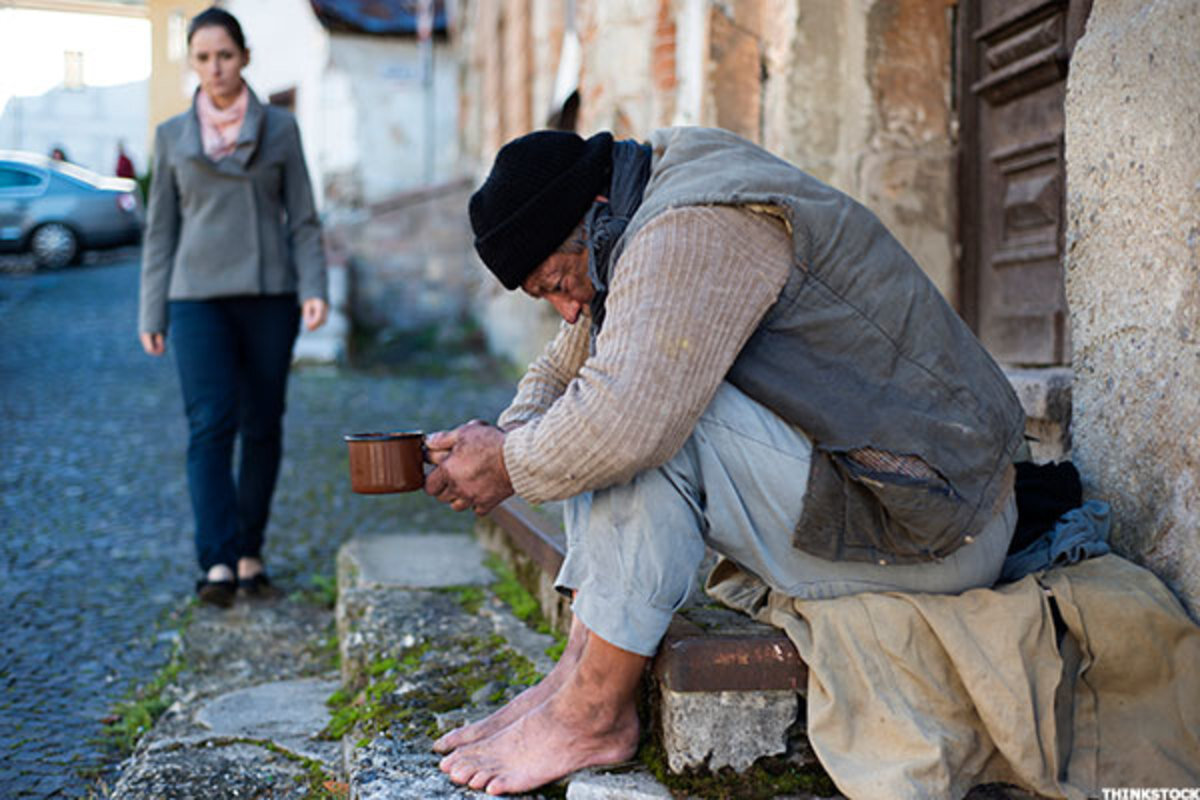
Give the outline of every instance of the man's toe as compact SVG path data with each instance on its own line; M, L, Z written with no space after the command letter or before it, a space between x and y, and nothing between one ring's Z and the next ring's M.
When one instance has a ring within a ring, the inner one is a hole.
M480 769L471 778L467 784L472 790L480 791L487 787L496 775L493 771Z
M460 761L456 761L452 763L447 771L452 781L458 784L463 785L468 784L479 772L479 766L473 761L464 759Z

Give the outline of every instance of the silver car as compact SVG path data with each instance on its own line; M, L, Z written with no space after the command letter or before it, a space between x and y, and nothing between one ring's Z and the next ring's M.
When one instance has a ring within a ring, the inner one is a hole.
M139 241L142 227L142 211L135 181L104 177L77 166L52 160L38 154L0 150L0 251L31 251L38 266L56 268L75 262L85 249L114 247Z

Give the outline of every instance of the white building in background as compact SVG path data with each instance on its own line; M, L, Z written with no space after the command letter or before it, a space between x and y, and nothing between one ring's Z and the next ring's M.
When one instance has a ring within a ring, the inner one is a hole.
M11 98L0 115L0 149L27 150L47 155L53 147L62 147L71 162L101 174L115 175L118 142L122 142L138 173L144 172L148 165L144 138L147 122L148 81L140 81L113 86L85 86L75 89L57 88L37 96Z
M383 201L405 191L459 176L457 140L458 78L455 57L444 35L435 32L430 62L425 61L422 45L412 28L412 14L377 11L368 18L354 3L325 0L226 0L221 6L240 19L252 59L244 75L261 99L291 107L298 119L313 183L324 207L333 208L359 207ZM437 24L445 30L443 3L436 2Z
M151 52L150 27L143 1L70 2L10 0L0 4L0 148L27 150L47 155L53 147L62 147L73 162L103 174L112 174L116 167L118 142L122 140L139 173L147 168L146 131Z

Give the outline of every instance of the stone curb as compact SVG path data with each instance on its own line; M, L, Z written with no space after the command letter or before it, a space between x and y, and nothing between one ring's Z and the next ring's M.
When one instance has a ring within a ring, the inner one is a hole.
M544 652L554 639L531 630L493 597L481 603L474 614L440 607L429 611L444 595L437 592L463 585L463 577L474 580L483 568L488 584L494 577L482 567L484 554L473 538L452 534L422 536L422 546L396 548L389 554L378 537L348 542L338 554L339 600L337 612L344 680L348 686L364 680L370 664L412 648L434 636L448 639L470 635L497 636L545 675L554 665ZM488 796L453 785L437 768L439 758L430 751L430 737L396 737L393 729L360 742L355 731L343 737L344 767L352 800L386 800L417 797L430 800ZM632 773L611 777L590 769L572 776L567 787L567 797L612 798L671 797L670 793L647 773ZM483 686L465 707L436 715L439 728L446 729L491 712L497 705L487 699L491 686ZM439 569L445 548L452 549L458 560L454 570ZM408 682L397 689L409 696L419 696L422 687ZM440 655L447 662L457 656L448 650ZM640 787L634 795L622 792L634 785ZM405 564L382 563L388 559L405 560Z

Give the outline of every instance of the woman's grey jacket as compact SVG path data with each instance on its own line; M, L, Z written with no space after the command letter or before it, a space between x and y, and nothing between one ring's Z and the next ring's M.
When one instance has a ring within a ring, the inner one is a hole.
M325 263L319 224L295 118L286 110L262 105L252 92L234 152L214 163L203 153L199 123L193 108L157 126L148 219L143 249L139 323L140 332L166 333L168 300L297 293L300 299L327 298Z

